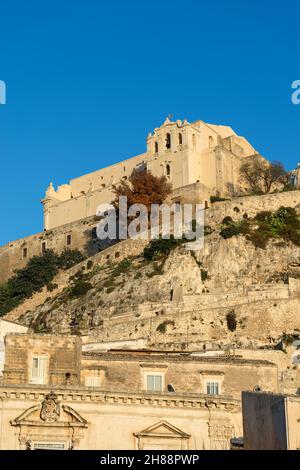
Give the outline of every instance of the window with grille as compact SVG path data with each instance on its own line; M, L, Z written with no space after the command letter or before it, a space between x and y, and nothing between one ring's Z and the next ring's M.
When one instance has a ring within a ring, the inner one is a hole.
M88 376L86 377L85 378L85 386L88 387L100 387L100 377L98 376Z
M219 383L217 382L207 382L206 385L206 391L208 395L219 395Z

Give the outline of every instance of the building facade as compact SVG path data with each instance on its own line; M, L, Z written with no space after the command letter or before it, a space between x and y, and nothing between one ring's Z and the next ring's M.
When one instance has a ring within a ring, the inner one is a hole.
M240 398L241 391L259 386L265 390L277 390L277 367L270 362L247 360L231 357L201 357L196 353L163 352L140 350L113 350L106 352L83 352L79 336L65 336L20 334L8 334L5 339L6 357L3 379L0 383L1 414L0 419L0 449L101 449L105 450L120 449L196 449L200 450L229 449L231 438L242 436L242 424Z

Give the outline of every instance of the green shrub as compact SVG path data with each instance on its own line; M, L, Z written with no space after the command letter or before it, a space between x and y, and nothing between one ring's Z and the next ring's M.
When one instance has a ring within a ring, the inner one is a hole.
M113 272L113 276L118 276L123 273L130 269L132 266L132 262L128 259L124 259L114 268Z
M236 315L233 309L232 311L228 312L226 316L227 326L229 331L233 332L236 330L237 324Z
M163 270L164 262L160 263L162 264L154 263L153 266L153 271L147 274L149 279L157 275L161 275L163 274Z
M69 294L70 298L76 298L80 297L84 295L90 290L93 288L92 284L83 280L78 280L70 289L70 290Z
M151 261L163 256L168 256L171 251L178 246L185 240L177 240L172 237L169 239L162 239L162 238L151 240L149 244L145 247L143 252L143 256L145 260Z
M225 217L220 228L220 235L224 238L228 238L240 234L244 234L254 245L254 246L262 249L266 247L269 240L279 238L283 240L290 241L295 245L300 246L300 223L295 209L288 207L281 207L273 213L269 211L260 211L253 219L249 219L244 216L240 221L235 222L229 217Z
M9 312L26 299L31 297L35 292L39 292L45 286L49 286L49 291L55 287L51 282L60 269L68 269L84 259L82 254L77 250L65 250L62 254L58 255L52 250L47 250L40 256L35 256L30 259L25 267L14 274L4 285L0 286L0 316Z
M81 252L77 249L74 250L66 249L61 253L62 254L57 256L57 265L59 269L63 269L65 270L70 268L83 261L85 258Z
M283 333L282 337L281 338L282 342L286 344L285 345L289 346L290 345L296 340L299 339L299 335L295 334L291 334Z
M88 260L87 264L87 268L88 270L92 269L93 265L94 264L92 260Z
M164 322L159 325L158 326L156 330L157 331L163 334L165 333L168 325L170 325L174 326L176 322L172 321L169 320Z
M50 293L51 292L56 289L57 289L58 285L59 284L53 283L51 283L51 282L47 284L47 289Z
M229 225L233 223L234 223L232 218L229 216L227 216L223 219L222 224L223 225Z
M226 198L223 198L219 196L211 196L210 198L210 202L212 203L226 201L230 199Z

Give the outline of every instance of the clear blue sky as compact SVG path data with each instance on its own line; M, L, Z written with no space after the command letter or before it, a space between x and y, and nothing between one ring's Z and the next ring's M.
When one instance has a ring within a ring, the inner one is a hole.
M147 133L161 124L170 112L177 119L202 119L208 122L231 125L237 132L247 137L257 150L271 160L282 160L290 170L300 160L299 139L300 107L291 104L291 82L300 78L299 43L300 1L242 0L139 0L113 0L42 0L2 0L0 6L0 79L7 83L7 105L0 105L0 149L1 161L0 184L1 218L0 245L43 229L41 200L48 183L63 184L69 179L143 152Z

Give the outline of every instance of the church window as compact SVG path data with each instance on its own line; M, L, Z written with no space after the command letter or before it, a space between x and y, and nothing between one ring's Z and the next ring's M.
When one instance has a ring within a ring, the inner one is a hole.
M45 254L47 248L46 243L47 242L42 242L42 249L41 247L42 254Z
M192 144L193 150L196 150L196 136L194 133L192 136Z
M158 143L156 140L155 145L155 153L158 153Z
M171 137L170 133L167 133L166 136L166 148L169 149L171 148Z
M182 145L183 141L183 138L181 133L179 133L178 136L179 145Z
M73 235L69 234L67 236L67 246L70 246L72 243L72 236Z
M27 258L28 253L28 249L27 248L23 248L22 253L22 258L25 259Z
M209 148L213 148L214 146L214 140L212 136L209 136Z
M171 171L170 166L168 163L166 166L166 173L168 177L170 177Z

